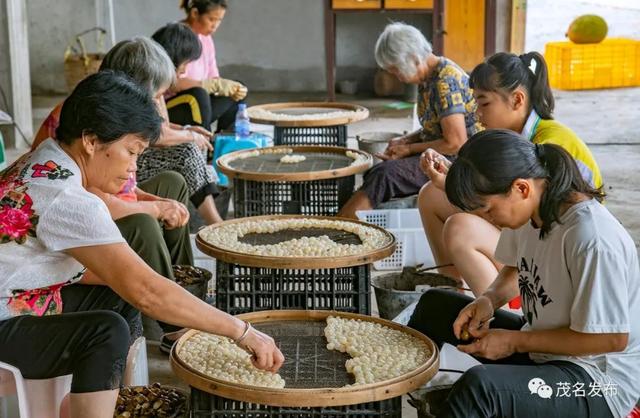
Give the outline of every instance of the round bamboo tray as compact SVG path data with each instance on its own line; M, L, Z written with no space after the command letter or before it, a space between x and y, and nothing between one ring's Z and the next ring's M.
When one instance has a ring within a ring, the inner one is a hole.
M403 395L420 387L430 380L437 373L439 366L439 354L436 345L428 338L416 330L382 319L363 315L330 311L320 311L282 310L280 311L264 311L238 315L242 319L250 322L258 328L263 324L291 321L325 321L328 316L340 317L375 322L409 334L426 344L431 353L427 361L416 369L396 378L371 384L345 387L299 389L293 388L275 389L236 384L212 378L190 368L178 357L177 352L187 340L197 331L191 330L181 337L171 351L171 365L177 376L193 387L226 398L265 405L295 407L323 407L349 405L379 401Z
M248 110L250 121L254 123L272 125L278 127L318 127L344 125L363 120L369 117L369 110L362 106L348 103L324 102L287 102L283 103L275 103L252 106ZM340 112L353 112L350 115L338 114L334 117L328 117L320 119L281 120L250 116L257 110L263 110L278 114L298 115L305 114Z
M293 215L265 215L252 217L227 220L209 228L217 228L226 225L244 222L248 220L255 221L281 219L304 218L346 221L363 225L380 230L388 236L388 245L364 254L335 257L278 257L254 255L236 252L215 246L202 239L199 232L196 237L196 246L200 251L221 261L251 267L260 267L280 269L318 269L347 267L370 264L374 262L387 257L395 251L396 243L394 235L382 228L372 224L368 224L357 220L336 217Z
M310 181L345 177L365 172L373 165L373 157L364 151L330 146L277 146L273 147L238 151L227 154L219 158L216 163L222 172L230 178L235 178L247 180L271 182L282 181ZM281 149L292 149L294 155L305 155L308 159L300 163L291 164L279 162L280 158L286 154L272 152ZM366 158L360 163L351 165L354 160L346 155L347 150ZM254 157L240 158L244 155L251 154L257 152L261 155Z

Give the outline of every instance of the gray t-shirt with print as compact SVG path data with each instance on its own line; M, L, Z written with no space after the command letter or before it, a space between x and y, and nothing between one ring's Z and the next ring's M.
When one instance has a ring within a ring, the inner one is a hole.
M640 395L640 296L640 271L637 252L633 241L627 232L603 205L593 199L572 205L544 239L539 238L540 230L528 224L516 230L503 229L496 251L496 258L506 265L516 267L518 271L518 280L526 322L522 331L566 328L583 333L629 333L628 347L622 352L578 357L530 353L531 359L537 362L564 360L581 365L601 387L611 389L602 392L614 416L625 417L634 406ZM551 386L561 382L546 382ZM593 390L592 397L599 392Z

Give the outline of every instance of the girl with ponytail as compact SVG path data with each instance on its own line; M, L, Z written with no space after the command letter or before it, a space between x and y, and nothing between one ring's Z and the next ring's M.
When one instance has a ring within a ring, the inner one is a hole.
M570 154L576 163L583 179L594 188L602 187L602 178L595 159L586 144L571 130L553 119L554 99L548 80L546 62L538 52L530 52L519 56L509 53L500 53L493 55L477 66L470 75L470 84L478 105L477 115L486 129L508 129L518 133L532 143L542 145L553 144L561 147ZM476 296L482 294L495 278L502 265L493 258L500 231L498 227L477 216L461 212L459 208L451 204L444 193L445 178L449 162L433 151L427 151L420 162L425 173L432 181L423 187L419 195L418 203L425 231L437 264L450 266L441 269L440 273L465 281ZM493 170L499 173L504 168L496 165ZM513 301L512 306L517 307L517 301Z
M459 350L472 355L485 364L469 369L452 388L445 405L436 413L436 417L510 417L527 418L547 416L604 417L626 417L640 396L640 325L633 320L640 315L640 271L635 244L625 229L601 203L605 195L586 181L573 157L559 145L547 143L535 144L510 130L487 130L473 136L462 148L448 172L445 188L449 201L457 207L502 228L494 255L503 266L491 286L475 299L459 293L437 289L425 292L408 324L441 345L445 343L457 345ZM522 316L499 308L518 294L522 297ZM617 391L603 390L593 396L593 387L615 387Z

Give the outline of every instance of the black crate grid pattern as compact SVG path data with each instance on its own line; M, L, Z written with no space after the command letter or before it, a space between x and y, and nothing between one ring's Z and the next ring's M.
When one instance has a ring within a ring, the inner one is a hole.
M310 270L302 269L278 269L242 266L218 260L216 264L216 307L232 315L257 311L290 309L311 310L332 310L371 315L370 272L368 265L338 268Z
M325 216L334 216L338 213L339 209L349 198L353 192L355 181L354 175L341 178L295 182L267 182L239 179L234 179L234 205L235 217L282 214L295 214Z
M274 127L274 145L314 145L337 146L345 147L347 143L347 129L346 125L335 125L337 126L315 127Z
M191 410L190 417L196 418L319 418L401 418L401 397L380 401L344 406L305 408L285 407L277 407L232 400L207 393L191 387Z

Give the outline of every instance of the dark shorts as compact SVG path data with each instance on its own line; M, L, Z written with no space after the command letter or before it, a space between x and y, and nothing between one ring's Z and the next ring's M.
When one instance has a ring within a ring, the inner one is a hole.
M41 317L25 315L0 321L0 361L13 365L19 369L25 379L43 379L73 374L71 393L83 393L115 389L120 387L130 344L142 333L139 312L123 300L108 287L77 284L73 284L62 288L63 313Z

